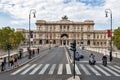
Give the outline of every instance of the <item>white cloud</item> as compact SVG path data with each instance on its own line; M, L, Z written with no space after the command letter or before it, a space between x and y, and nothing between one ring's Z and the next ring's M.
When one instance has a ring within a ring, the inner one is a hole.
M2 6L3 10L1 11L9 12L13 18L18 19L18 22L17 20L15 21L10 21L13 23L11 24L28 23L28 20L29 10L33 8L37 10L37 19L41 19L50 20L48 21L54 20L54 21L58 20L64 15L68 15L69 18L74 21L74 20L77 21L81 21L87 19L91 19L95 21L96 27L97 25L106 26L104 25L109 24L109 20L108 20L109 18L106 19L105 16L105 10L106 8L110 8L112 10L113 14L113 22L114 22L113 24L114 28L120 26L120 16L119 18L120 10L119 11L120 4L119 6L120 2L119 0L106 0L104 6L96 6L86 5L83 3L77 2L74 0L70 0L72 1L67 4L63 4L64 0L1 0L0 7L1 8ZM22 21L19 21L19 19L22 19ZM34 22L34 19L32 19L32 22ZM2 3L6 3L7 4L2 4ZM12 4L15 4L13 7Z

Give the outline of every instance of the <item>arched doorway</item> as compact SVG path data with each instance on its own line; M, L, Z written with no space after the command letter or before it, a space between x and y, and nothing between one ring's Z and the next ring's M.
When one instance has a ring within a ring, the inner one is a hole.
M68 45L69 44L67 39L70 37L66 34L61 34L61 42L60 40L61 45Z

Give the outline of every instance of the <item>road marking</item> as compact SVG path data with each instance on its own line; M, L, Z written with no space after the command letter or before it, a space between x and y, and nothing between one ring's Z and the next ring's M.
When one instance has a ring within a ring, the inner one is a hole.
M120 67L116 65L113 66L117 68L120 69Z
M80 64L80 66L82 69L86 74L87 75L91 75L89 71L87 70L83 64Z
M27 74L26 73L36 66L38 64L33 64L32 66L28 68L23 72L22 71L21 75Z
M102 65L100 66L102 67L108 71L116 76L120 76L120 75L113 71L109 69L109 68Z
M111 75L102 69L96 65L94 67L103 73L107 76L111 76Z
M120 70L117 69L109 65L108 66L108 67L114 70L119 73L120 73Z
M41 67L43 65L41 64L35 68L30 74L31 75L35 74Z
M87 64L87 67L97 75L100 76L102 75L91 66Z
M70 64L66 64L66 70L67 74L72 74L70 66Z
M40 74L44 74L45 70L46 71L50 64L46 64L44 68L38 73Z
M29 64L26 65L20 69L19 69L10 75L15 75L16 74L23 70L29 66L31 65Z
M63 66L63 64L59 64L58 74L62 74Z
M78 68L76 64L75 63L75 68L76 74L81 75L81 73Z
M53 64L51 68L50 69L49 73L47 74L53 74L54 70L55 70L56 64Z
M67 60L69 64L73 62L71 60L65 47L64 48L66 55Z

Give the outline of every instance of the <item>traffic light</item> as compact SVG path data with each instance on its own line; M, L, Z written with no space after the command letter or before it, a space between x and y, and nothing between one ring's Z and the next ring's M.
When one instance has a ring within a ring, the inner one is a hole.
M33 38L33 31L30 31L30 38Z
M76 50L76 41L74 40L72 44L71 42L71 47L70 45L71 48L69 49L75 52Z
M9 44L7 44L7 49L11 49L11 45Z

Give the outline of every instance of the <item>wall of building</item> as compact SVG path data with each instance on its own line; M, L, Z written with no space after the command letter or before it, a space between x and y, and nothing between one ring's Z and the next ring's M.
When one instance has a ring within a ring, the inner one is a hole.
M62 20L54 22L48 22L44 20L37 20L36 23L36 29L37 30L33 31L33 44L38 44L45 45L43 44L48 44L52 43L50 44L65 45L70 45L70 44L74 39L76 40L78 45L81 45L82 43L86 46L95 47L108 47L109 45L109 41L107 35L107 31L105 30L94 30L94 22L91 20L86 20L83 22L74 22L67 19L63 19L65 20ZM20 31L25 35L23 36L27 39L22 43L28 44L29 42L29 31L24 29L18 29L18 31Z

